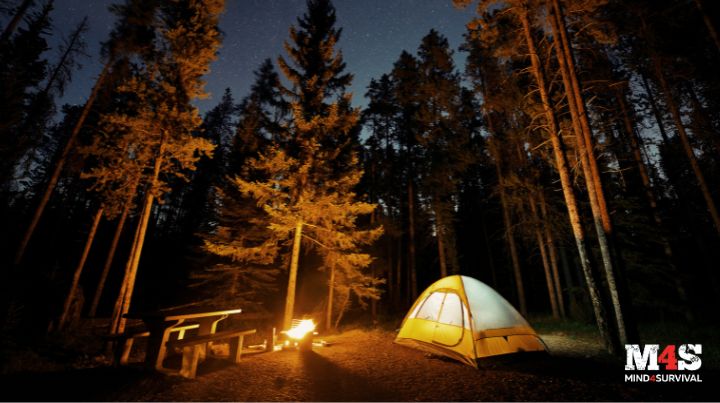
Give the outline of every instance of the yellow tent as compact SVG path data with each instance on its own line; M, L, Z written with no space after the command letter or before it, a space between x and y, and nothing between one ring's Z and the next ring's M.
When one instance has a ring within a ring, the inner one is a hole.
M477 368L476 358L526 351L542 351L546 349L544 343L526 321L506 300L490 287L474 278L458 275L452 275L439 280L427 288L419 297L405 318L395 341L399 344L406 345L459 360Z

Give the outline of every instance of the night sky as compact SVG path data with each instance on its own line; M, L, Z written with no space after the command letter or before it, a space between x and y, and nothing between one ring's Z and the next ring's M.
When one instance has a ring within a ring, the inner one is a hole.
M452 48L456 50L455 59L459 69L463 68L464 54L457 51L467 22L472 18L473 9L459 10L453 7L451 0L336 0L337 25L344 30L339 45L347 64L347 71L353 73L355 78L350 89L354 95L353 101L356 106L365 106L364 96L369 80L389 71L403 49L415 53L422 37L433 27L447 37ZM284 54L283 42L289 38L289 28L306 10L305 0L226 0L226 11L221 18L220 26L225 35L218 59L207 77L207 90L213 95L207 100L199 101L197 105L203 113L216 104L225 88L229 87L238 101L247 94L254 79L253 72L265 58L277 59L278 55ZM65 36L85 15L89 15L90 29L87 36L89 58L82 60L83 68L76 75L62 102L78 104L84 102L101 67L99 56L100 42L106 39L114 24L114 17L107 9L109 4L121 0L56 0L53 16L54 28L51 46L57 46L61 32Z

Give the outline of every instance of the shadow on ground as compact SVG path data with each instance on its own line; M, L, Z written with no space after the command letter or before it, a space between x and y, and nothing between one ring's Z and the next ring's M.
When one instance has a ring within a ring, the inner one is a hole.
M311 400L318 401L392 401L394 396L383 387L362 376L352 373L313 351L300 352L300 360L302 367L310 381L308 386L311 393Z

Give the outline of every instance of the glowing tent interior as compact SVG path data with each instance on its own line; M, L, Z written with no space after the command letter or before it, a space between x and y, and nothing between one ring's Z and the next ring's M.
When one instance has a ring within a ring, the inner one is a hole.
M452 275L439 280L428 287L415 302L403 322L395 342L433 353L447 356L477 367L477 358L526 351L546 351L544 343L521 315L506 300L490 287L474 278L458 275Z

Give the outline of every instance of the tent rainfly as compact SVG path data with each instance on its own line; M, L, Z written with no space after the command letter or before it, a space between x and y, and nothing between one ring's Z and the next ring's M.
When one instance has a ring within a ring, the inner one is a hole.
M450 357L477 368L477 358L527 351L546 351L545 344L522 316L506 300L490 287L474 278L458 275L452 275L439 280L427 288L419 297L410 310L403 322L395 342L433 353Z

